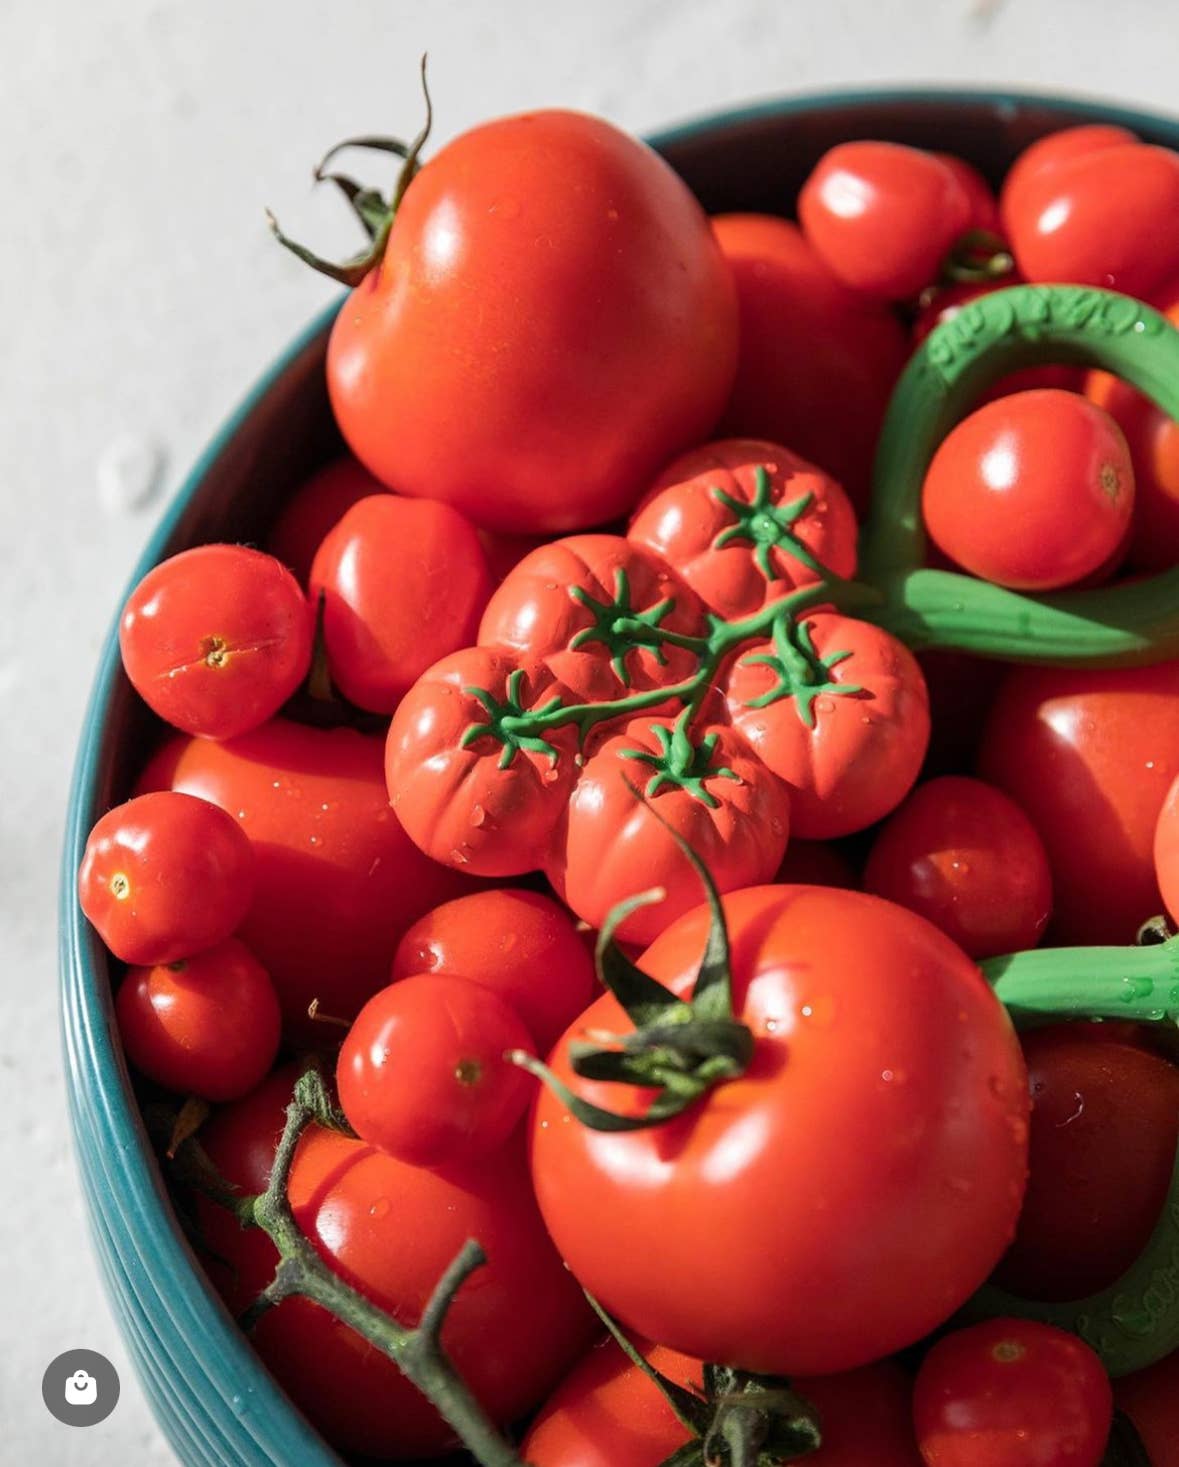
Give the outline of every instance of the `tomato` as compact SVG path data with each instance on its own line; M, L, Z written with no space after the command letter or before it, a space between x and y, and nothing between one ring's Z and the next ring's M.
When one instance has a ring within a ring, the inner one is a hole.
M672 565L710 611L728 620L750 615L796 588L821 580L824 569L849 580L856 570L856 521L849 501L835 480L782 447L765 441L737 439L713 443L681 457L662 472L632 520L627 537Z
M808 839L827 839L863 829L893 810L909 791L919 772L929 739L928 698L920 668L910 652L891 635L868 624L830 611L806 615L791 634L749 648L733 665L727 677L727 698L731 719L769 769L788 785L793 833Z
M239 928L255 892L256 864L249 840L215 804L169 793L148 793L115 807L99 819L88 837L78 876L79 903L112 954L131 964L174 963L221 941Z
M1042 181L1076 159L1110 149L1139 142L1136 134L1120 126L1108 124L1085 124L1056 131L1038 139L1023 150L1015 160L1004 179L1000 199L1001 214L1004 220L1014 216L1025 200L1027 191L1037 178Z
M129 971L117 992L116 1011L121 1039L129 1061L138 1071L168 1090L217 1102L240 1099L268 1074L278 1049L281 1021L278 999L268 974L241 942L230 938L189 958Z
M483 530L478 530L478 537L495 584L499 584L516 565L528 554L546 542L545 538L532 535L512 535Z
M134 589L123 611L119 635L124 671L140 696L165 721L187 733L221 740L252 730L270 718L297 689L309 670L312 645L312 617L306 598L292 575L275 557L238 545L203 545L180 553L154 567Z
M1173 920L1179 910L1179 778L1170 789L1160 812L1155 832L1154 857L1157 879L1164 903Z
M432 668L403 699L391 724L387 740L386 777L389 797L402 825L419 848L435 860L479 876L513 876L534 870L565 805L576 775L574 730L565 727L523 744L498 736L503 717L542 708L554 698L573 700L543 664L521 662L513 653L477 646L451 655Z
M492 990L461 978L427 974L403 979L373 996L361 1011L343 1042L336 1073L340 1102L353 1129L364 1140L410 1163L431 1166L477 1160L501 1147L522 1117L536 1082L505 1058L508 1051L532 1050L532 1039L522 1020Z
M781 443L834 476L861 511L868 506L875 444L892 388L907 356L904 330L891 311L852 292L822 262L795 224L769 215L736 214L717 217L712 224L736 282L740 310L740 347L735 385L721 424L726 434Z
M362 499L384 491L385 486L351 456L344 455L326 464L303 483L283 505L267 537L265 548L290 569L303 587L307 585L315 555L324 538L350 508Z
M997 1281L1017 1294L1036 1299L1065 1300L1084 1298L1111 1285L1139 1258L1160 1216L1167 1194L1179 1139L1179 1071L1163 1057L1107 1033L1104 1024L1088 1035L1067 1024L1028 1032L1022 1037L1032 1098L1028 1188L1014 1243L997 1272Z
M288 1189L296 1219L321 1257L346 1281L406 1325L415 1325L427 1298L467 1238L479 1238L490 1260L460 1290L442 1333L442 1343L454 1364L493 1418L506 1425L535 1406L594 1338L596 1322L544 1233L519 1150L501 1151L484 1164L441 1172L412 1167L361 1142L312 1126L299 1145ZM393 1363L318 1305L295 1297L264 1315L251 1336L264 1362L316 1427L342 1452L402 1461L440 1453L453 1443L453 1434ZM281 1075L241 1102L220 1112L201 1132L203 1146L222 1174L249 1193L264 1188L291 1085L290 1075ZM233 1216L202 1199L198 1204L201 1229L210 1250L229 1265L213 1271L234 1312L247 1307L271 1278L277 1254L263 1233L242 1230Z
M829 844L791 839L775 879L779 884L807 884L852 889L860 888L860 880L855 868L845 854L837 847Z
M310 1000L318 998L327 1012L348 1019L385 983L400 934L427 909L467 889L463 879L420 855L389 807L384 781L382 739L347 729L322 730L277 719L252 733L224 744L177 740L165 746L145 774L143 783L161 782L214 803L233 815L253 844L257 877L255 894L239 934L273 978L281 1003L287 1036L297 1040L322 1038L306 1018Z
M986 1277L1013 1234L1026 1168L1028 1098L1023 1060L1008 1018L974 964L923 919L872 896L818 887L762 887L723 898L731 944L734 1012L756 1036L752 1062L743 1077L721 1084L682 1114L649 1130L596 1132L573 1120L547 1088L538 1099L531 1130L533 1183L551 1236L578 1279L627 1330L702 1358L771 1374L816 1374L851 1369L914 1341L948 1317ZM569 1045L591 1034L626 1034L632 1025L609 993L594 1003L558 1045L551 1062L557 1075L588 1101L642 1114L647 1093L573 1075ZM665 931L643 958L643 969L680 995L692 984L707 940L708 911L700 908Z
M951 172L969 200L970 208L969 230L976 231L999 237L1002 231L998 202L985 176L971 164L957 155L934 151L933 156Z
M509 649L524 660L545 661L576 702L601 702L681 681L695 671L697 656L690 650L674 646L633 648L613 634L612 625L619 617L692 637L706 632L704 613L697 597L667 564L640 546L614 535L581 535L555 541L536 550L517 565L491 597L479 628L479 643Z
M449 502L485 527L518 532L557 532L602 523L626 512L664 462L710 434L734 380L738 318L732 279L697 201L668 165L646 146L599 119L575 112L539 111L486 123L451 142L420 170L398 208L383 260L350 295L332 329L326 367L332 406L344 437L362 462L399 493Z
M1010 673L998 693L983 738L979 773L1011 795L1030 817L1048 849L1054 893L1053 941L1068 944L1132 943L1141 924L1162 910L1152 859L1155 827L1168 788L1179 772L1179 662L1171 661L1149 667L1100 670L1021 668Z
M945 775L919 785L886 822L875 839L864 872L864 888L930 919L975 960L1034 947L1041 937L1051 914L1051 879L1044 845L1024 812L1007 795L978 779Z
M935 1345L923 1363L914 1389L914 1417L921 1453L928 1467L1069 1467L1099 1467L1112 1421L1112 1395L1109 1381L1097 1355L1078 1337L1034 1321L996 1319L946 1336Z
M1179 1352L1170 1355L1147 1369L1117 1380L1114 1384L1114 1398L1116 1407L1128 1415L1139 1433L1153 1467L1179 1467Z
M384 494L363 499L347 511L323 541L315 557L310 580L312 596L323 596L323 632L331 677L345 697L364 709L389 714L419 675L445 655L472 641L493 583L481 545L470 522L448 505Z
M492 990L514 1009L527 1026L540 1052L547 1053L561 1033L588 1005L597 990L593 961L568 913L550 898L536 892L500 888L470 894L439 906L418 920L403 936L394 959L392 975L395 980L423 972L462 978Z
M655 1385L612 1341L603 1341L584 1357L550 1397L525 1437L520 1452L532 1467L658 1467L691 1438ZM792 1386L818 1409L823 1444L805 1459L822 1467L862 1467L869 1459L874 1467L921 1467L910 1416L910 1386L902 1371L887 1361L842 1375L793 1381ZM698 1393L702 1391L703 1363L656 1345L643 1350L650 1363L667 1378Z
M663 901L637 909L617 928L621 938L633 942L650 942L676 918L699 904L700 878L667 828L669 824L704 862L719 890L727 891L772 880L784 855L789 827L789 806L781 785L752 754L742 738L727 726L703 724L689 739L671 719L638 717L605 735L585 763L553 839L545 871L561 898L592 928L600 929L616 904L655 886L666 892Z
M863 140L840 144L825 153L799 192L798 217L809 242L832 271L846 284L872 298L888 301L908 300L936 280L955 243L973 225L974 199L961 182L960 172L932 153L895 143Z

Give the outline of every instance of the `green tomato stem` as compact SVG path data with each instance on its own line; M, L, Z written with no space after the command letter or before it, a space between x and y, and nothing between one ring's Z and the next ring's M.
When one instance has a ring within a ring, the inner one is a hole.
M1082 1018L1124 1019L1142 1023L1179 1022L1179 937L1164 943L1146 946L1039 949L988 960L981 968L1018 1025Z

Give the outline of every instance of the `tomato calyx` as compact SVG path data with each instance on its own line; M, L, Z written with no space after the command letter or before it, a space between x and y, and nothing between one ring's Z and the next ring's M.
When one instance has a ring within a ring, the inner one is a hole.
M631 651L646 647L659 665L666 665L665 642L700 651L707 649L707 640L675 633L661 626L662 619L675 607L674 597L666 597L644 612L632 608L629 578L625 568L620 566L616 569L614 596L610 602L599 601L581 586L570 587L569 595L591 613L593 624L578 632L569 642L569 649L574 652L591 643L600 643L608 650L612 669L624 686L630 686L630 674L625 660Z
M490 691L476 686L464 687L462 692L478 701L487 713L487 722L472 724L465 730L460 741L461 747L468 748L481 738L492 737L501 743L502 749L498 762L501 769L508 769L521 751L543 754L554 765L558 758L558 750L539 731L545 726L538 721L563 708L559 693L534 710L524 709L522 696L526 670L517 667L507 678L504 699L497 699Z
M989 230L972 229L960 237L944 263L942 271L943 283L960 284L986 284L1012 276L1015 270L1014 258L1002 237Z
M776 675L779 681L765 693L745 705L758 710L787 697L793 698L800 718L807 728L814 728L816 723L815 704L820 697L856 695L864 691L862 685L834 681L829 675L833 668L854 654L848 650L838 651L822 656L817 652L808 623L781 616L775 621L772 633L773 652L748 656L744 660L747 665L766 664Z
M661 724L654 725L652 731L660 747L658 754L639 749L624 749L621 756L646 764L653 770L642 793L648 798L654 798L664 787L679 788L710 808L719 808L720 802L705 786L705 779L724 778L737 781L740 777L728 766L713 766L712 761L719 737L715 731L706 735L697 743L693 742L688 730L692 709L687 707L671 728Z
M785 550L817 575L823 576L824 568L794 532L794 525L808 511L814 500L813 492L804 493L788 503L774 505L771 478L767 465L758 465L754 471L754 498L749 502L733 496L718 487L712 490L713 497L728 509L734 518L734 523L718 533L713 542L714 549L721 549L734 542L748 542L754 547L753 557L768 583L779 579L771 560L771 551L776 548Z

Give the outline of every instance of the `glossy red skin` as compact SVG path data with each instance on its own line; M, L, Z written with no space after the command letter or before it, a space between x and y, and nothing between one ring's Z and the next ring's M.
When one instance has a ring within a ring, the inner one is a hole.
M526 1025L540 1052L544 1055L599 991L592 958L568 913L549 897L531 891L500 888L473 893L444 904L423 916L403 935L394 959L392 973L394 981L419 972L459 977L492 990L515 1010Z
M307 585L315 555L324 538L352 506L365 498L385 491L385 486L351 456L343 455L327 464L298 487L282 507L266 539L265 549L289 568L303 586Z
M507 1052L534 1049L531 1035L518 1015L491 990L464 979L423 973L390 985L367 1001L345 1038L335 1071L340 1103L353 1129L362 1139L410 1164L433 1167L479 1161L501 1147L523 1116L536 1083L526 1072L504 1059Z
M325 1012L346 1019L354 1016L366 999L384 985L400 934L427 909L468 889L462 878L425 858L414 846L390 809L384 781L382 739L347 729L323 730L276 719L259 730L227 743L174 740L155 757L143 779L205 798L233 815L253 843L257 880L254 897L239 934L272 976L282 1005L285 1032L292 1041L323 1041L321 1026L307 1021L307 1006L318 997Z
M594 625L594 613L571 594L576 587L603 604L614 601L619 570L627 576L633 612L648 612L668 598L673 603L658 625L677 633L699 636L707 631L701 602L666 562L620 535L571 536L540 547L520 561L489 600L478 631L479 644L507 649L526 661L544 661L577 702L601 702L680 682L693 673L699 659L689 650L665 645L662 664L651 648L632 648L625 656L626 681L614 669L609 648L602 641L591 641L574 650L570 645L577 636Z
M542 751L519 750L507 768L499 767L505 746L492 735L481 736L464 748L463 739L470 728L487 722L487 710L467 689L478 686L502 702L512 673L525 666L523 705L528 711L544 706L552 697L573 698L542 664L522 662L514 653L478 646L451 655L432 668L403 699L389 729L385 763L387 786L393 809L412 840L434 860L475 876L514 877L536 869L576 778L576 732L566 728L545 735L558 757L554 760Z
M932 155L951 171L970 203L970 218L968 229L1001 236L1002 230L998 202L987 180L980 171L964 159L951 153L936 152Z
M490 1260L461 1290L442 1333L442 1344L494 1419L507 1425L537 1405L594 1338L598 1325L545 1235L518 1148L501 1151L484 1165L439 1172L409 1166L363 1143L313 1126L298 1147L289 1192L296 1218L317 1251L347 1282L406 1324L413 1324L437 1281L468 1237L481 1239ZM340 1451L401 1461L440 1454L454 1441L453 1434L394 1364L320 1307L295 1298L268 1312L251 1337L263 1360L309 1418ZM222 1174L249 1193L263 1188L293 1082L289 1071L218 1115L201 1131L202 1143ZM197 1207L208 1249L222 1257L234 1272L210 1264L212 1275L235 1313L248 1306L272 1276L277 1254L264 1234L242 1230L232 1216L202 1198Z
M327 360L328 386L337 421L352 450L388 485L402 493L448 501L488 529L561 532L605 522L627 511L662 463L710 434L731 389L737 354L737 313L733 282L700 207L682 181L650 148L601 120L575 112L541 111L487 123L458 137L424 165L399 206L383 262L353 291L332 329Z
M793 697L785 697L760 709L747 706L775 686L779 678L771 668L748 659L773 651L768 643L751 645L733 665L726 680L730 718L769 769L788 786L793 834L809 840L834 838L864 829L896 808L917 778L929 739L928 697L920 668L908 649L889 634L860 621L831 612L818 612L805 618L820 656L849 650L853 655L830 669L831 681L861 688L861 693L821 695L814 703L815 727L808 728Z
M116 1013L123 1046L130 1063L145 1076L178 1095L193 1095L216 1103L239 1099L260 1083L269 1071L278 1049L282 1017L274 987L267 972L240 941L230 938L194 956L172 963L129 970L116 996Z
M79 905L110 951L123 962L142 965L175 962L222 941L237 929L249 908L256 888L256 863L250 842L224 813L202 799L178 798L164 792L143 794L107 812L96 823L88 837L78 876Z
M749 539L732 540L718 548L715 542L738 523L734 513L717 497L719 492L747 504L755 502L757 469L764 468L770 476L772 504L777 508L810 496L810 505L794 520L791 530L815 562L847 580L855 576L857 523L847 495L831 477L783 447L761 440L734 439L717 441L680 457L664 470L633 516L627 537L671 564L709 610L728 620L750 615L799 587L814 583L822 574L782 544L771 547L769 558L775 576L769 580L755 555L758 545Z
M135 588L124 607L119 636L123 666L135 690L162 719L183 732L224 740L254 729L274 715L305 679L311 661L312 611L295 577L275 558L243 545L202 545L183 552L154 567Z
M762 887L724 898L731 942L734 1010L755 1032L755 1055L745 1077L719 1086L682 1116L646 1132L596 1133L571 1120L547 1088L537 1100L531 1131L533 1181L550 1234L577 1277L628 1330L697 1356L768 1373L808 1375L855 1368L919 1338L952 1313L988 1274L1013 1233L1025 1176L1028 1102L1022 1057L1008 1018L973 964L929 923L872 896L818 887ZM571 1028L551 1059L556 1073L586 1099L617 1109L642 1111L644 1096L572 1075L568 1044L589 1032L624 1033L631 1027L615 998L606 994ZM643 969L681 994L693 983L707 936L708 912L700 908L667 930L643 957ZM914 1219L920 1219L921 1248L913 1247Z
M1051 879L1044 845L1024 811L1009 797L985 782L964 776L943 776L918 785L878 832L864 869L864 889L912 910L933 923L975 960L1035 947L1043 934L1051 913Z
M924 522L934 542L956 563L977 576L1014 589L1040 592L1075 584L1108 564L1128 536L1134 501L1134 474L1124 434L1110 416L1077 393L1051 389L1019 392L982 406L955 426L939 445L927 471L922 493Z
M1027 668L1012 671L999 690L984 734L978 772L1011 795L1030 817L1047 848L1055 893L1051 940L1065 944L1132 943L1140 925L1163 909L1152 862L1155 827L1166 793L1179 771L1179 661L1134 669L1084 670Z
M657 1467L691 1438L655 1385L611 1340L596 1345L575 1367L548 1400L523 1441L520 1451L531 1467ZM792 1381L793 1387L819 1409L823 1445L806 1459L823 1467L902 1467L921 1467L910 1418L910 1386L902 1371L886 1361L844 1375ZM643 1349L646 1359L666 1377L695 1392L702 1391L703 1363L659 1345Z
M957 173L934 154L895 143L864 140L840 144L826 152L803 186L798 199L798 217L809 242L837 277L866 296L887 302L911 299L936 280L955 242L972 226L973 200Z
M1179 1136L1179 1071L1162 1056L1111 1035L1075 1033L1073 1024L1030 1031L1022 1037L1032 1097L1028 1188L1015 1239L996 1274L997 1281L1014 1292L1034 1299L1069 1300L1086 1297L1113 1284L1139 1257L1157 1224L1169 1187Z
M819 258L795 224L769 215L735 214L714 218L713 228L735 278L740 309L740 347L736 381L721 423L725 434L766 439L783 445L835 476L860 512L868 506L874 447L890 394L908 353L905 332L890 310L867 300L842 284Z
M654 726L672 727L672 720L637 716L604 737L585 763L550 844L544 871L563 901L593 929L601 929L612 910L622 901L658 886L667 893L661 902L638 908L616 929L621 940L648 943L701 901L701 880L666 827L674 828L706 865L718 890L725 892L773 880L786 848L790 815L785 791L731 728L703 723L695 733L696 742L713 734L718 739L708 767L714 770L729 768L738 778L705 777L704 790L717 803L714 809L686 789L668 785L652 790L652 767L626 755L631 751L660 752Z
M1175 1352L1147 1369L1114 1381L1114 1405L1129 1416L1135 1425L1148 1452L1152 1467L1179 1467L1179 1352Z
M789 839L785 856L774 879L777 884L809 884L852 890L860 889L861 882L855 867L839 848L826 843Z
M365 499L350 508L325 538L314 560L310 581L312 598L323 597L323 630L330 674L338 689L353 703L372 712L391 713L417 678L442 657L472 642L494 582L472 523L448 505L382 493Z
M1179 221L1179 154L1163 148L1131 143L1081 153L1048 169L1038 169L1003 197L1003 216L1020 273L1031 282L1058 281L1109 288L1142 299L1174 277L1179 267L1179 247L1175 242Z
M1154 860L1157 880L1162 898L1168 912L1174 921L1179 910L1179 778L1170 789L1160 812L1156 827L1154 843Z
M1048 1467L1099 1467L1112 1421L1112 1391L1098 1356L1079 1337L1034 1321L996 1319L948 1335L935 1344L922 1365L914 1389L914 1419L921 1452L928 1467Z
M1020 153L1005 176L1000 196L1000 215L1006 222L1023 205L1028 187L1038 180L1042 182L1076 159L1100 152L1138 142L1137 136L1127 129L1112 124L1084 124L1051 133L1035 141Z

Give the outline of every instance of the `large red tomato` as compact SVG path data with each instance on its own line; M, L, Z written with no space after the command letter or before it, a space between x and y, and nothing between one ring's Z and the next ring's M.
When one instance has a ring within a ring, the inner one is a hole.
M984 736L979 766L983 776L1010 794L1031 818L1047 848L1053 879L1055 919L1050 933L1062 943L1130 943L1140 924L1163 909L1152 862L1155 827L1167 790L1179 771L1179 660L1148 667L1104 670L1020 668L1010 673L997 696Z
M651 149L601 120L574 112L540 111L486 123L451 142L420 170L397 210L385 255L344 303L330 337L327 371L332 404L342 432L356 455L394 490L449 502L486 527L525 532L567 530L605 522L626 511L665 461L710 434L731 388L737 354L737 313L733 282L703 212L682 181Z
M533 1181L550 1233L578 1279L627 1329L705 1359L774 1374L828 1373L872 1361L924 1335L952 1313L986 1277L1013 1234L1026 1172L1028 1096L1022 1055L1010 1022L980 973L956 946L921 918L869 895L816 887L761 887L723 898L731 940L734 1012L754 1033L753 1059L744 1077L719 1085L678 1117L649 1129L622 1133L591 1130L572 1118L548 1088L538 1099L531 1130ZM612 994L594 1003L559 1044L551 1061L558 1076L593 1104L641 1115L650 1093L574 1075L569 1045L584 1037L627 1033L632 1026ZM704 951L709 913L700 909L671 926L644 955L643 969L681 995L690 987Z

